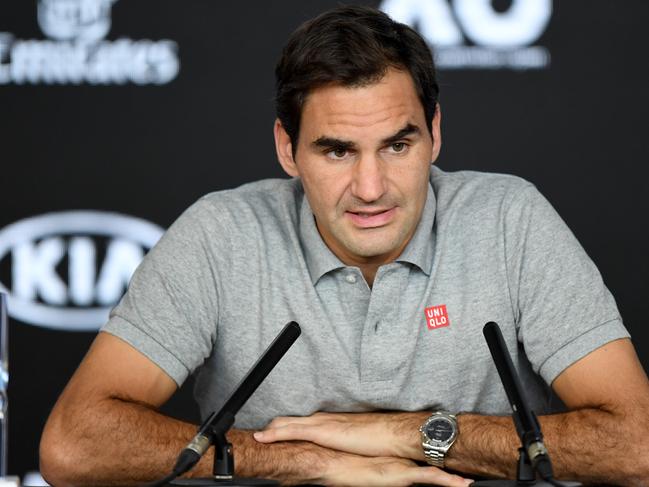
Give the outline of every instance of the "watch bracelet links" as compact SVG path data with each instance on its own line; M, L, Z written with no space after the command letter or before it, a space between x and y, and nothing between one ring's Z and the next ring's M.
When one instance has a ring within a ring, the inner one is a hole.
M428 464L440 468L444 468L445 454L442 452L437 450L425 448L424 450L424 454L426 458Z

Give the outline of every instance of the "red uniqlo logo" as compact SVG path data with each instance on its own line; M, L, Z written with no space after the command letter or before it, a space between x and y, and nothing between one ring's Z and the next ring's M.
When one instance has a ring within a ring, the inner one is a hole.
M439 305L435 306L429 307L425 309L425 316L428 329L434 329L449 326L449 320L446 305Z

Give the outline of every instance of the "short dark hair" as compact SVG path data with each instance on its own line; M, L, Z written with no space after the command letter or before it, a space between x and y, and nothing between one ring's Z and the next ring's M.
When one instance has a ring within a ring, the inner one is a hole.
M326 84L337 83L343 86L365 86L379 81L390 68L405 70L412 76L417 94L422 104L429 129L431 129L438 99L439 91L431 50L419 34L407 25L396 22L383 12L367 6L343 6L326 12L302 24L290 37L276 66L276 113L291 140L294 155L299 135L302 108L310 91Z

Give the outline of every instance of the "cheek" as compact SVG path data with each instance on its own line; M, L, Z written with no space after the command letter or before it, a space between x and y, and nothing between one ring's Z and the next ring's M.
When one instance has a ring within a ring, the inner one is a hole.
M347 186L344 176L333 174L312 172L308 172L301 176L302 182L310 203L314 211L323 211L328 213L333 211L344 197Z
M425 192L429 182L430 168L430 162L423 163L421 159L411 161L406 164L398 165L394 165L391 170L390 179L393 186L400 192L403 197L410 199L416 199L423 192Z

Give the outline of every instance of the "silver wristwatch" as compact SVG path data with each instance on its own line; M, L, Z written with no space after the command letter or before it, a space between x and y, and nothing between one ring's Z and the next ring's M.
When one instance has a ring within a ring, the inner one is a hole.
M436 467L443 468L445 463L445 458L448 451L455 441L458 435L458 426L456 417L449 413L439 411L432 414L419 429L421 435L423 452L426 458L427 463Z

